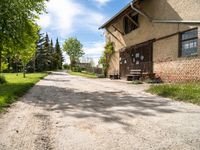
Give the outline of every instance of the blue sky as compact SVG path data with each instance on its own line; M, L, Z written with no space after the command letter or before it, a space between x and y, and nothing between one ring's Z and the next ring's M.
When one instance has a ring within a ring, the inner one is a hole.
M47 32L54 41L58 37L62 45L65 39L71 37L75 37L79 39L83 45L83 49L85 53L85 57L93 58L96 63L102 53L105 42L104 36L103 34L103 30L98 31L98 27L99 27L110 18L132 0L51 0L47 4L47 14L42 14L38 23L42 28L42 32ZM66 62L69 62L67 56L65 56Z

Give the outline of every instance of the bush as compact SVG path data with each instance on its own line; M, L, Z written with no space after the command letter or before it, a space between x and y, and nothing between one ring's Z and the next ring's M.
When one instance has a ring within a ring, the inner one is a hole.
M5 77L0 75L0 84L2 84L6 83L6 81Z
M143 84L143 82L139 80L136 80L132 81L132 84Z
M74 66L76 67L72 67L72 71L75 72L80 72L85 71L85 68L80 67L78 66Z
M70 65L66 64L63 65L64 69L69 70L70 70Z
M145 83L152 84L158 84L163 82L159 79L148 79L144 81Z

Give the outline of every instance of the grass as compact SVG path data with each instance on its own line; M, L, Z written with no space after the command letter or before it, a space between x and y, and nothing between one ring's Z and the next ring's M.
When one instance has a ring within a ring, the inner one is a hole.
M176 100L188 102L195 104L200 105L200 83L190 83L186 84L169 84L157 85L151 86L149 90L146 91L150 93L160 95L158 96L168 97Z
M24 79L22 74L19 74L17 77L16 74L8 73L10 74L4 74L5 77L7 82L3 84L0 84L0 111L4 110L2 109L6 107L7 107L12 103L16 101L18 97L22 96L24 94L36 83L41 79L47 75L46 73L41 73L27 74L27 77L25 78Z
M83 72L71 72L73 71L69 72L70 75L81 76L81 77L92 78L97 78L97 75L93 73Z

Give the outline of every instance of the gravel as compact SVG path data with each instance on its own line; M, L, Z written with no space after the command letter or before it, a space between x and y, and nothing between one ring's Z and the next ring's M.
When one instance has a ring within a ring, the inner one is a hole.
M60 72L55 72L38 83L24 96L9 109L7 113L0 115L0 150L91 150L166 150L200 150L200 107L192 104L179 102L149 94L143 91L149 87L145 84L141 85L133 85L123 81L112 81L108 79L89 79L81 77L71 76L66 73Z

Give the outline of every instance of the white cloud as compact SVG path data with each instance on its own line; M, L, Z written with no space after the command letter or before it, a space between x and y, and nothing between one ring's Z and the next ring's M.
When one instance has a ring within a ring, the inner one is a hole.
M106 42L92 42L88 43L84 43L85 47L84 45L83 49L85 53L85 54L81 60L83 61L88 58L92 59L90 58L92 58L95 63L95 65L97 65L100 57L101 57L102 54L104 49L105 43ZM67 53L64 53L65 63L69 63L68 64L70 63L69 57L65 54Z
M86 28L88 30L94 30L97 32L98 27L105 21L105 19L104 15L94 10L89 9L82 5L78 3L77 3L73 0L50 0L47 4L47 10L48 14L42 14L38 23L43 29L47 29L47 28L58 33L60 35L59 36L63 37L71 33L72 33L78 29L82 28ZM106 1L108 0L103 0Z
M104 5L112 0L93 0L96 2L102 5Z
M47 14L45 15L40 16L40 20L38 20L38 24L44 28L46 28L50 25L51 21L51 16Z
M105 42L93 42L91 43L84 44L87 45L83 47L84 53L85 51L85 56L83 57L93 58L94 61L97 66L99 59L101 56L104 50Z
M85 43L85 46L83 48L84 52L88 55L91 55L96 54L101 55L104 49L105 43L106 42L92 42L88 43Z

